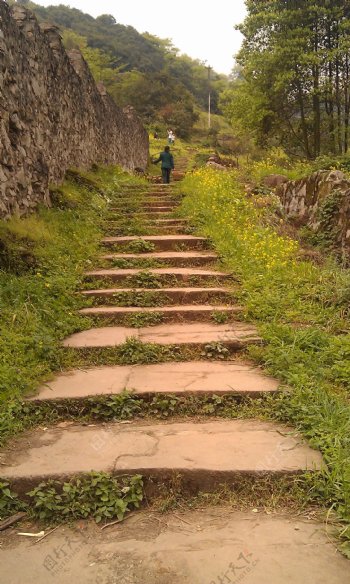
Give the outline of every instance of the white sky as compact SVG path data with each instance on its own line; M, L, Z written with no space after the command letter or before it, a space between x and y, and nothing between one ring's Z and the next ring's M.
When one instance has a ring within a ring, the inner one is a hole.
M64 4L77 8L95 17L102 14L112 14L119 23L133 26L140 32L148 32L162 38L170 38L180 51L192 57L206 61L219 73L229 74L234 64L233 55L238 52L241 42L241 34L234 30L234 25L243 21L245 14L245 0L217 0L213 2L202 0L123 0L119 3L112 0L50 0L33 0L44 6Z

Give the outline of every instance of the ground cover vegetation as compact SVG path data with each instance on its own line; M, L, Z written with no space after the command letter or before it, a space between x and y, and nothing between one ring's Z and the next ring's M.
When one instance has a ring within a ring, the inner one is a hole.
M21 413L21 399L36 388L41 379L46 378L52 372L60 369L60 341L69 334L90 326L92 322L87 318L79 317L76 311L85 301L76 293L82 286L84 272L99 253L99 243L102 236L102 220L109 204L122 188L130 183L143 185L144 181L113 168L90 173L71 173L69 181L51 191L52 209L41 208L34 214L24 218L15 217L0 223L0 326L2 342L0 356L0 443L8 435L23 428Z
M239 28L244 38L242 47L238 55L238 66L235 71L235 79L229 89L222 95L221 106L238 133L244 135L262 146L283 144L288 152L311 159L324 154L341 155L347 152L349 147L350 96L349 87L350 63L350 6L346 0L310 0L298 2L246 0L248 15Z
M270 414L272 418L291 423L300 430L313 446L323 453L327 467L321 478L317 477L312 489L313 495L337 510L346 524L350 523L350 461L349 452L350 408L349 404L350 376L350 272L339 267L330 257L320 266L308 261L298 260L299 246L295 240L279 234L278 228L281 221L275 214L273 205L262 207L252 198L247 198L238 171L221 174L205 167L186 177L181 187L186 196L182 204L182 214L197 226L198 233L209 237L229 270L239 278L242 287L237 301L246 305L246 317L256 323L265 342L264 346L251 348L250 356L265 366L270 373L279 378L286 390L270 401ZM350 538L350 528L345 526L344 537Z

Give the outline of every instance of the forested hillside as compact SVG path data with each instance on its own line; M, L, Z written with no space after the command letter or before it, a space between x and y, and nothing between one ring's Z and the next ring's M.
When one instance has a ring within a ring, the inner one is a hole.
M147 125L172 126L179 136L188 136L201 108L206 107L209 86L207 65L185 55L181 55L169 39L161 39L146 33L142 34L130 26L119 24L112 15L102 15L96 18L65 5L45 7L40 6L27 0L20 0L19 3L31 9L41 21L49 21L60 27L67 49L80 48L96 79L104 82L109 92L120 106L130 104L136 109ZM228 86L226 76L211 73L211 87L213 111L217 113L219 92Z
M339 155L347 153L349 146L350 96L350 3L346 0L308 0L304 2L286 2L282 0L247 0L248 17L238 29L244 34L244 41L237 60L241 68L237 72L237 79L223 96L222 107L233 125L240 133L247 134L261 146L281 145L291 154L314 159L323 154Z

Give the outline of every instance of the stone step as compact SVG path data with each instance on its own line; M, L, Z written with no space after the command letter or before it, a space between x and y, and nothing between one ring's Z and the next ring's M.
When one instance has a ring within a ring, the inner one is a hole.
M48 575L57 576L51 582L82 584L274 584L349 584L349 561L338 552L322 522L313 518L313 514L274 510L268 513L258 505L258 513L252 513L252 507L242 511L223 502L214 506L202 505L199 509L191 510L184 504L162 513L148 507L107 530L97 529L93 522L84 522L83 526L65 525L59 527L37 545L28 542L28 538L11 535L11 544L4 543L1 552L1 568L3 584L48 584ZM67 552L69 568L64 560ZM54 560L50 566L48 559Z
M149 223L154 226L169 226L173 225L180 226L185 226L187 225L186 221L179 219L167 218L163 219L161 218L159 219L151 220Z
M169 236L143 236L141 239L148 242L153 243L155 247L154 251L169 251L167 250L179 251L178 247L186 247L187 250L203 249L207 244L207 238L188 235L171 235ZM127 236L125 237L107 237L102 240L102 244L106 246L120 247L127 246L134 241L139 241L140 237L136 236Z
M94 328L73 334L63 341L63 347L82 348L116 347L121 345L131 338L135 338L144 343L153 343L161 345L187 345L201 348L212 343L217 343L233 350L240 350L252 344L261 343L261 339L258 335L256 328L246 323L238 322L226 324L199 323L181 324L167 324L137 329L129 327L104 327Z
M185 221L178 219L173 218L169 218L155 217L156 218L151 218L143 222L143 226L146 228L148 227L152 228L157 227L175 227L185 229L188 225ZM120 221L113 219L107 219L104 223L104 225L110 228L114 227L119 228L120 226ZM180 232L179 235L184 234Z
M147 277L143 274L147 273L150 278L154 278L155 288L163 284L166 285L168 281L175 285L181 283L189 283L193 282L197 285L214 282L229 281L230 275L226 273L213 270L207 270L195 268L175 268L157 268L144 270L138 269L102 269L86 272L85 275L89 281L95 279L109 280L117 282L123 282L127 285L129 282L131 286L141 286L144 281L147 288Z
M114 207L109 210L115 213L128 214L146 214L150 212L153 213L172 213L178 205L174 204L167 203L163 205L164 204L148 204L146 203L138 205L132 206L128 206L127 203L123 204L122 202L120 208Z
M157 198L159 199L140 200L140 202L136 202L133 200L132 204L132 208L145 209L151 209L159 207L171 207L172 209L179 205L178 203L172 199L165 200L161 198ZM130 206L130 201L127 199L123 200L119 200L118 204L114 204L109 210L113 212L114 211L118 212L123 211Z
M133 422L129 424L113 423L91 427L76 425L64 428L38 429L27 433L13 442L10 449L3 452L0 474L3 479L10 480L19 491L50 479L68 479L73 476L94 471L115 474L141 474L145 479L154 477L166 480L175 474L184 474L193 484L193 491L204 490L225 481L239 480L241 474L258 475L265 473L272 475L298 474L302 471L319 469L323 467L321 454L307 446L296 433L292 433L291 428L266 422L243 420L228 421L159 423Z
M220 287L208 288L203 287L183 288L177 288L138 288L134 289L130 288L118 288L91 290L87 290L80 292L85 296L89 298L96 298L107 299L124 296L127 297L141 295L145 294L168 304L173 303L179 303L183 304L212 302L213 300L222 301L232 301L233 296L233 292L225 288Z
M229 318L235 315L242 313L243 308L239 306L217 305L195 305L186 305L176 306L176 305L152 307L142 307L100 306L81 309L79 313L85 316L102 319L116 323L123 323L129 316L142 314L157 315L161 316L161 322L193 322L197 320L204 321L209 320L213 320L215 314L219 313Z
M112 254L108 254L101 256L102 260L112 261L125 260L131 260L131 261L144 259L157 261L157 262L179 267L194 266L202 266L217 261L218 257L215 253L205 252L174 252L168 251L166 252L144 253L136 254L130 253Z
M278 390L279 383L274 379L264 374L251 364L237 361L223 362L216 362L194 361L192 362L176 362L147 365L100 367L87 370L80 369L61 374L41 387L37 396L30 397L30 401L77 399L83 399L96 396L117 395L128 389L135 395L153 395L161 393L172 393L178 395L210 394L221 395L231 395L256 397L266 393L272 394Z
M184 226L171 225L167 226L153 226L148 223L144 225L143 232L139 235L142 237L143 233L148 236L151 235L178 235L184 233ZM119 227L106 227L105 232L106 236L112 236L123 235L130 232L130 231L127 232L121 231Z

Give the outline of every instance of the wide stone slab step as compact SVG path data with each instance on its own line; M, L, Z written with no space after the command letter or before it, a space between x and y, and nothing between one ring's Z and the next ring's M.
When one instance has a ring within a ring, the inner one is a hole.
M239 322L220 325L208 323L170 324L138 329L129 327L103 327L86 330L72 335L63 341L63 346L75 348L89 348L114 347L123 344L130 338L135 338L144 343L154 343L162 345L183 345L204 346L211 343L219 343L227 347L238 350L248 345L261 342L256 329L251 325L244 323Z
M154 260L160 263L165 263L174 266L180 266L184 267L189 265L196 266L204 265L216 261L218 257L217 254L208 252L174 252L168 251L166 252L144 253L135 254L133 253L107 254L103 255L101 259L110 261L127 260L141 260L143 259Z
M138 211L143 210L151 210L158 211L166 209L170 209L171 212L179 205L176 201L159 199L160 200L140 201L138 204L133 202L132 206L127 200L118 202L118 204L110 208L110 211L115 212L123 212L130 208L134 209L137 207Z
M266 393L272 393L277 391L279 385L278 381L264 374L251 364L242 362L216 362L194 361L145 365L102 367L95 368L88 370L76 370L62 374L40 388L38 395L31 397L30 401L74 399L82 399L95 396L118 395L126 389L132 391L134 395L149 395L161 393L171 393L181 395L206 394L247 396L254 397Z
M160 236L154 235L152 236L143 236L141 239L148 242L153 243L155 247L155 251L165 251L170 250L179 251L178 246L185 246L187 250L202 249L207 243L207 238L199 237L188 235L178 235ZM126 236L124 237L107 237L102 240L102 244L106 246L122 247L128 245L134 241L139 241L140 237L134 236Z
M290 428L257 421L235 420L200 423L189 422L181 423L149 423L135 422L128 425L115 423L94 427L89 427L78 425L65 428L40 429L26 434L13 443L10 450L3 453L0 477L16 482L33 485L43 480L64 478L93 471L115 474L140 474L146 477L157 476L165 479L175 473L183 473L196 482L198 488L204 489L217 480L232 479L242 474L279 473L291 474L322 468L321 454L311 449Z
M149 223L153 225L164 226L170 226L175 225L179 226L182 225L186 225L186 222L180 219L154 219L156 220L151 220Z
M232 300L233 296L233 292L225 288L219 287L214 287L210 288L200 287L187 288L183 287L177 288L172 288L117 288L90 290L86 290L81 292L84 296L92 298L107 298L125 296L130 297L131 295L135 296L144 294L152 296L162 302L171 303L180 303L187 304L199 302L203 303L212 301L215 299L219 301Z
M214 320L215 313L220 313L220 315L224 315L228 318L242 313L243 308L239 306L216 305L183 305L179 306L173 305L168 306L150 307L139 307L103 306L84 308L79 311L80 314L98 319L106 319L116 324L122 322L133 315L142 315L140 314L156 315L160 317L162 322L169 322L173 321L186 322L192 322L198 320Z
M281 513L277 511L267 514L261 507L258 514L251 510L239 511L224 503L210 507L205 505L196 510L187 510L187 504L166 513L158 513L150 508L128 517L127 521L105 530L97 529L93 522L84 522L83 527L62 525L37 545L33 545L29 538L13 536L10 545L3 544L1 552L1 571L3 584L47 584L51 581L60 584L71 582L75 584L166 584L349 584L349 561L337 551L323 523L313 519L309 514ZM64 563L63 552L70 560ZM57 578L48 578L49 573Z
M192 268L175 268L157 268L144 270L135 268L133 269L103 269L86 272L85 275L88 279L106 279L118 282L131 282L131 286L139 278L143 278L142 274L148 274L156 278L157 282L161 283L170 280L179 283L181 282L188 283L192 281L203 283L208 280L225 281L230 279L230 275L226 273L213 270L208 270ZM147 287L147 279L145 283Z

